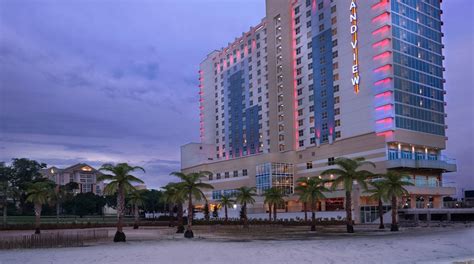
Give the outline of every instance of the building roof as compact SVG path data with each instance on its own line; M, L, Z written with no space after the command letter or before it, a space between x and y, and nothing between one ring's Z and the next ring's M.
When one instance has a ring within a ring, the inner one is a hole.
M40 173L45 176L51 176L58 173L71 173L75 171L79 171L92 172L98 174L102 174L101 172L97 170L93 167L87 164L83 163L80 163L61 169L57 167L53 166L49 168L43 169L40 170Z

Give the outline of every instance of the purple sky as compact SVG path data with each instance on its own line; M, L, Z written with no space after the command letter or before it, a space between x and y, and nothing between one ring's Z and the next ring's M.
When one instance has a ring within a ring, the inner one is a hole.
M209 52L224 46L251 26L258 24L265 13L264 0L156 0L112 1L72 0L68 1L42 0L34 1L0 0L0 161L8 161L14 157L27 157L58 166L67 166L77 162L85 162L96 167L105 162L126 162L144 166L147 172L143 177L149 187L159 187L171 180L169 173L179 169L179 146L192 141L198 141L198 64ZM474 189L474 138L473 53L473 0L444 0L443 5L445 56L449 146L446 154L458 160L458 172L449 176L449 181L463 177L463 183Z

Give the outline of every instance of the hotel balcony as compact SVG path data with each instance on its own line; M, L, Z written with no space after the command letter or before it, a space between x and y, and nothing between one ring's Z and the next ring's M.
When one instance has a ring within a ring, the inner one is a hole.
M444 172L455 172L457 169L456 161L453 159L447 158L443 156L438 157L435 159L412 159L408 158L398 157L389 156L389 160L387 162L387 168L401 168L424 169L438 169Z

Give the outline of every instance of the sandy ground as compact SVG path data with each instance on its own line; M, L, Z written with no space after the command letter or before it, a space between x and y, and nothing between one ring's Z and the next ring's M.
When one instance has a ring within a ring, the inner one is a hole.
M168 229L139 229L138 231L126 230L130 242L117 244L109 243L77 248L38 249L0 251L0 264L15 263L27 264L32 263L149 263L260 263L397 263L474 263L474 228L470 227L458 227L454 228L430 228L405 230L398 233L384 232L360 232L353 235L338 233L326 233L322 232L316 235L306 232L294 233L293 236L283 235L264 236L260 239L256 239L252 230L247 235L244 231L234 230L230 231L240 233L232 237L228 232L221 233L217 232L204 234L204 229L195 231L199 237L192 240L185 239Z

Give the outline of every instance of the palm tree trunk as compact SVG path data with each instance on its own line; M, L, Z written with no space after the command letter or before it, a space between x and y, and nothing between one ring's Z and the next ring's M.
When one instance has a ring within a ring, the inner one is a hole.
M134 207L134 227L132 228L137 229L139 228L139 211L138 204L135 204Z
M246 201L243 205L242 212L243 210L243 215L244 227L247 227L248 229L248 225L247 210L247 204Z
M59 223L60 208L60 204L59 199L56 203L56 222Z
M42 206L40 203L36 203L34 204L35 218L35 234L40 234L40 220L41 216Z
M183 205L180 201L180 203L178 203L178 210L177 214L178 222L177 232L175 233L184 233L183 218Z
M307 210L307 202L305 202L303 203L304 215L304 219L306 223L308 221Z
M117 231L114 237L114 242L124 242L126 241L126 237L123 231L123 226L124 204L124 191L123 187L120 183L118 187L117 202L117 215L118 219L117 224Z
M188 216L187 229L184 235L187 238L192 238L193 236L192 226L193 210L192 197L192 193L190 190L188 200Z
M270 203L268 204L269 214L269 221L273 220L272 219L272 204Z
M383 208L383 204L381 199L379 199L378 210L379 210L379 214L380 222L379 229L384 229L383 216L384 215Z
M274 203L273 206L273 215L274 221L277 221L277 203Z
M225 221L227 224L228 218L228 212L227 205L224 205L225 215Z
M391 206L392 208L392 218L391 231L397 231L399 230L397 220L397 198L396 196L392 196Z
M351 193L350 191L346 191L346 202L345 206L346 212L346 220L347 232L350 233L354 233L353 223L352 218L352 200Z
M175 223L174 222L174 209L175 205L172 203L170 203L169 206L169 225L170 227L174 227Z
M3 209L3 225L6 229L7 225L7 203L5 203Z
M311 214L312 212L311 219L311 231L316 231L316 224L315 209L314 202L311 206Z

